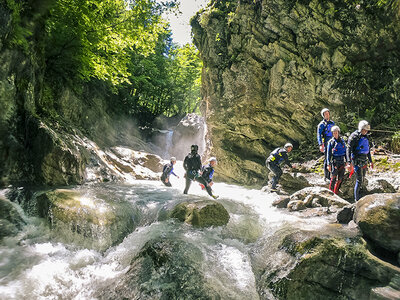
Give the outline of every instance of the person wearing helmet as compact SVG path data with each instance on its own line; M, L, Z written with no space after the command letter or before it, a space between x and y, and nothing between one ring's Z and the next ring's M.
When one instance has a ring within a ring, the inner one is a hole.
M370 126L368 122L363 120L358 123L358 130L354 131L349 137L348 142L347 153L346 153L348 161L351 161L351 166L356 174L356 182L354 192L355 201L358 201L360 198L360 189L364 180L366 172L369 164L372 169L373 165L370 149L371 148L369 140L367 134L370 129Z
M209 164L203 166L202 169L202 176L207 183L208 185L206 186L202 184L200 184L201 188L204 189L204 188L212 190L211 189L212 184L213 186L213 182L212 180L214 172L214 168L217 164L217 160L215 157L211 157L209 160ZM211 196L215 199L216 199L219 197L215 195Z
M317 131L317 139L319 146L321 152L323 152L325 157L324 162L324 177L326 180L330 180L330 173L328 169L328 162L326 156L327 151L326 150L328 141L332 138L332 133L331 128L336 124L331 120L330 119L330 112L328 108L325 108L321 110L321 115L324 119L318 124Z
M176 163L176 158L171 156L170 163L165 164L163 167L163 171L161 176L161 180L165 186L171 187L172 186L169 179L171 174L172 174L178 178L180 177L174 173L173 170L174 170L173 168Z
M334 125L331 129L333 136L328 142L327 147L327 153L328 169L331 173L331 179L329 189L336 194L338 194L339 189L344 177L345 169L348 164L348 161L346 155L346 143L340 135L340 130L339 126Z
M271 182L271 191L273 192L277 192L277 185L280 178L283 173L283 172L280 166L283 163L287 164L290 168L294 168L293 167L288 158L288 153L292 152L293 146L291 143L287 143L283 148L280 147L273 150L268 157L266 161L266 164L268 168L273 174L273 176Z
M186 172L185 176L186 180L186 183L185 188L183 194L187 194L191 184L192 180L194 180L202 184L206 187L208 187L208 183L205 180L201 175L200 172L202 164L201 165L201 160L200 156L197 152L198 150L198 146L196 145L192 145L191 147L191 151L185 158L183 164L183 166ZM212 192L211 188L210 187L206 189L209 195L214 198Z

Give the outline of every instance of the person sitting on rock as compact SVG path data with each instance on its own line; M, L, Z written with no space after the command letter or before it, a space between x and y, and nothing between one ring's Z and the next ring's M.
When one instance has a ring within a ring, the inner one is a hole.
M280 178L283 173L283 172L280 166L283 163L287 164L290 168L293 168L292 164L289 162L288 155L292 150L294 146L290 143L286 143L283 148L277 148L271 152L269 156L266 161L266 164L269 170L274 174L272 178L271 185L271 191L273 192L277 192L277 185Z
M211 186L213 185L213 181L212 180L214 172L214 168L217 164L217 160L215 157L211 157L209 160L209 164L203 166L202 169L202 176L207 183L207 185L201 184L199 185L203 188L202 189L206 188L211 190ZM214 195L213 194L213 198L216 199L219 197Z
M327 152L326 150L328 141L332 138L332 133L331 129L335 124L334 122L330 120L330 112L328 108L325 108L321 110L321 115L324 119L318 124L317 131L317 140L319 145L320 151L324 153L324 176L325 180L330 180L330 173L328 169Z
M171 162L164 165L163 170L161 177L161 182L162 180L163 184L169 187L171 187L172 186L169 179L171 174L172 174L178 178L180 177L173 172L174 168L173 168L176 163L176 159L175 157L171 157L170 161Z
M191 147L191 151L185 158L183 164L183 166L186 172L185 176L186 180L186 183L185 188L183 194L187 194L191 184L191 181L194 180L204 185L204 186L208 186L208 184L202 176L201 177L200 171L202 164L201 166L201 162L200 155L196 152L198 152L198 146L196 145L192 145ZM208 193L211 197L215 198L212 193L211 188L207 188L209 189L206 189Z
M370 143L367 134L370 129L370 126L368 122L363 120L358 123L358 129L350 135L348 142L347 152L346 153L348 162L351 161L351 167L355 172L357 177L354 192L355 201L358 201L360 197L360 189L364 180L368 164L373 168L373 164L371 155L370 150Z
M339 189L344 177L345 169L348 164L346 156L346 148L347 150L346 144L342 137L340 137L340 130L339 126L334 125L331 129L333 136L329 141L327 145L327 153L328 169L331 173L331 179L329 189L336 194L338 194Z

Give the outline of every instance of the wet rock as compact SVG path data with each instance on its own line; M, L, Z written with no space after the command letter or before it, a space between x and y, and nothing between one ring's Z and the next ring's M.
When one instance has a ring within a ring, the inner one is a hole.
M353 218L355 208L355 204L351 204L343 207L338 211L337 216L337 222L341 224L348 224Z
M290 197L283 195L282 195L277 198L277 199L273 201L272 205L277 207L278 208L285 208L287 207L290 200Z
M306 178L299 173L288 173L284 172L279 181L280 185L286 190L291 191L295 191L300 190L306 187L309 187L310 185Z
M389 251L396 253L400 252L400 193L395 194L376 194L365 196L357 202L354 216L354 220L358 225L363 233L363 235L381 247Z
M372 289L388 285L395 275L400 274L400 269L375 257L367 250L365 241L354 233L338 232L334 235L326 234L322 235L317 232L299 231L284 236L280 249L293 257L293 265L289 264L282 266L286 271L279 269L268 270L262 276L258 284L260 292L267 288L271 290L275 297L279 299L369 299Z
M215 201L209 200L203 200L205 201L188 202L184 202L179 204L175 207L171 213L171 217L190 224L194 226L199 227L219 226L226 225L229 221L229 214L222 204Z
M205 133L205 122L204 118L200 116L193 113L189 113L179 123L176 127L173 134L172 139L172 148L169 152L171 155L176 156L178 160L183 160L186 155L190 152L190 146L193 144L197 144L199 148L198 151L201 155L204 152L205 148L204 149L205 143L204 139Z
M179 239L160 238L159 240L150 240L132 260L129 270L119 278L108 283L106 287L95 297L99 299L208 299L212 299L213 293L209 288L205 286L204 274L202 274L201 262L203 259L203 253L194 245Z
M325 207L336 206L340 208L345 206L349 204L349 202L345 201L328 189L321 187L309 187L301 190L295 193L290 196L291 201L299 200L304 201L304 204L308 207L318 207L320 206Z
M392 184L391 184L387 181L383 179L382 179L373 178L369 180L367 185L366 186L367 192L368 194L381 193L395 193L396 191Z
M371 292L370 300L395 300L400 299L400 275L395 275L389 285L390 286L374 288Z
M107 198L103 199L98 198L77 190L58 189L50 191L39 193L36 198L37 204L37 211L40 217L48 219L53 230L57 231L57 237L82 246L102 251L122 241L124 237L133 231L135 225L133 221L133 217L135 213L129 203L118 203Z
M307 208L304 202L300 200L292 200L287 204L287 208L291 211L298 211L303 210Z
M0 195L0 239L7 236L14 235L20 230L25 223L20 213L12 202L5 198Z

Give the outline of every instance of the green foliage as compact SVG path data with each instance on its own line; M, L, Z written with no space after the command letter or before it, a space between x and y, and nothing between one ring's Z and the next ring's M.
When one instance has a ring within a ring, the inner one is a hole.
M197 49L192 45L188 44L182 47L179 47L173 44L169 34L160 35L153 53L147 56L135 53L130 53L131 60L128 69L131 74L128 79L131 84L124 84L119 88L119 92L121 100L118 106L121 110L136 117L141 125L148 125L158 116L163 114L167 116L180 115L195 111L200 101L200 79L202 64Z
M140 0L129 2L122 0L94 0L80 1L58 0L50 11L50 16L46 23L46 31L45 46L47 74L51 77L55 76L63 78L79 78L85 81L95 78L109 82L113 85L128 81L129 73L127 67L129 60L129 51L133 50L144 55L151 53L160 33L164 32L165 23L160 16L161 11L154 0Z
M24 2L13 0L6 0L6 4L8 8L11 12L11 33L7 41L11 47L17 47L22 49L26 54L29 48L29 44L27 38L31 36L32 32L22 24L22 16L26 7L26 3Z

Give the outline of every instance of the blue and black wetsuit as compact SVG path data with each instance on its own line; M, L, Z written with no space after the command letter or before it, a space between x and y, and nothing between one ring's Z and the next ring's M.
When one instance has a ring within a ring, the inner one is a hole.
M185 158L183 164L183 166L186 171L186 186L185 184L184 194L187 194L191 184L191 181L194 180L202 184L206 187L208 187L207 189L206 189L209 195L212 196L212 192L205 179L201 176L199 172L201 168L201 161L200 157L201 156L196 153L189 153Z
M330 174L328 169L327 168L328 164L327 157L327 145L328 141L332 138L333 134L332 135L331 129L335 124L334 122L330 120L328 121L324 119L318 124L317 131L317 140L320 147L323 143L324 145L324 153L325 157L324 164L324 175L326 179L330 179Z
M205 182L210 183L212 180L214 172L214 168L210 165L212 164L209 164L202 167L202 177L207 181Z
M353 163L357 178L354 190L355 201L358 201L360 197L360 189L364 180L366 172L368 167L368 163L372 163L372 159L370 151L370 143L367 135L362 135L360 131L357 130L351 134L348 141L347 155L347 159Z
M334 138L330 139L327 145L327 161L331 166L331 176L330 189L336 194L338 194L339 189L344 177L345 170L345 166L347 161L346 154L346 148L347 150L346 144L342 138L340 137L337 139Z
M164 184L165 185L170 187L172 186L169 180L171 174L175 175L173 176L178 176L172 171L174 170L173 168L174 166L172 162L171 163L165 164L163 168L163 172L161 176L161 180ZM166 182L166 179L168 179L168 182Z
M279 180L283 172L280 166L283 163L287 164L290 167L292 167L291 163L289 162L288 155L286 150L282 148L276 148L276 149L272 151L266 161L266 164L270 171L274 174L272 178L271 187L271 188L275 190Z

